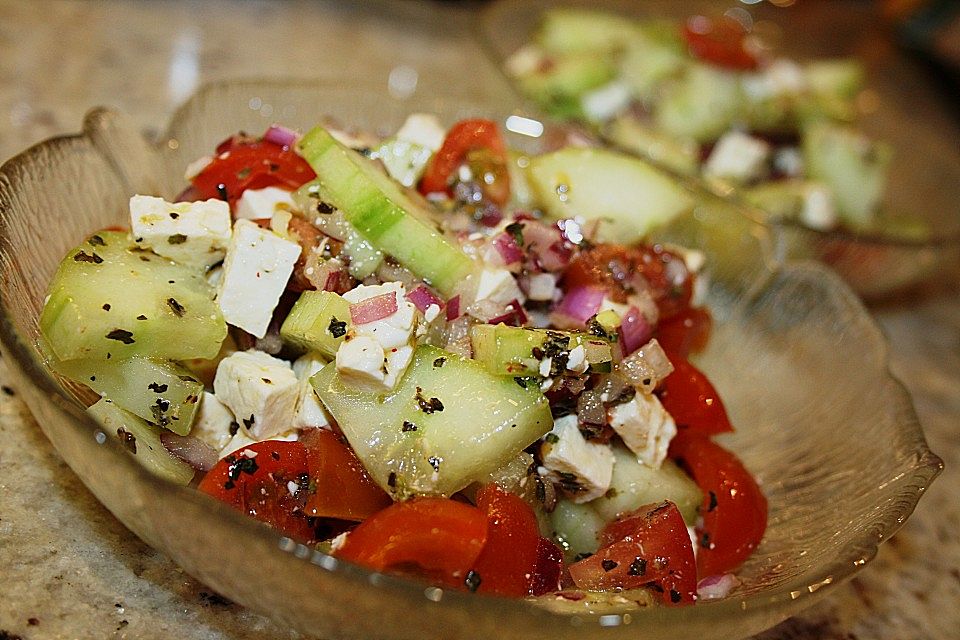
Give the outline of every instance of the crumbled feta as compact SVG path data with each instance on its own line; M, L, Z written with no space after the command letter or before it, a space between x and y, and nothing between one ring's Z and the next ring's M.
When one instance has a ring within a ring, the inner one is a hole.
M549 273L530 274L528 281L528 296L530 300L539 301L553 301L556 291L556 275Z
M666 456L671 439L676 435L677 429L673 419L655 395L637 393L631 401L614 406L609 410L610 424L631 451L636 454L639 461L653 468L659 468Z
M432 114L414 113L409 116L396 134L397 139L402 140L416 144L435 152L441 147L446 135L446 131L436 116Z
M248 220L238 220L234 226L223 267L223 274L218 293L218 303L225 319L231 325L236 326L261 339L265 335L275 308L291 274L301 251L299 244L286 240Z
M238 421L254 439L265 439L290 429L294 419L299 388L299 382L288 363L259 351L249 350L232 354L219 363L214 381L214 390L218 399L230 409Z
M704 167L704 175L734 180L740 182L748 182L762 176L771 150L770 145L766 142L739 131L733 130L724 134L717 142Z
M622 81L613 81L585 94L581 98L581 107L586 117L595 122L601 122L611 119L626 109L632 100L632 93L628 84Z
M427 323L433 322L439 315L441 310L439 306L435 304L430 304L424 312L424 318Z
M325 366L326 360L314 351L298 358L292 365L293 372L299 381L298 397L296 405L296 412L293 426L300 429L313 428L330 428L330 418L324 406L317 395L310 381L311 377Z
M552 357L546 357L540 362L539 367L539 374L544 377L549 376L552 366Z
M806 225L814 229L825 230L835 227L838 223L839 218L832 193L826 186L811 182L805 189L800 214L801 221Z
M233 415L227 406L222 403L214 394L204 391L190 434L212 446L218 452L224 448L234 435L230 431L236 428L236 423Z
M479 275L476 296L476 303L487 300L500 305L506 305L515 299L523 303L525 299L512 273L504 268L483 268Z
M586 355L585 348L581 345L579 345L570 350L566 366L567 369L579 374L585 373L589 366L589 364L586 359Z
M278 211L289 211L297 207L296 206L289 191L276 187L268 187L261 189L246 189L237 203L236 214L236 219L270 219Z
M556 420L553 429L546 437L541 449L543 466L553 475L559 477L561 484L568 492L572 501L576 503L584 503L604 495L610 486L614 462L614 455L608 445L595 443L585 440L579 429L576 415L568 415Z
M231 222L229 206L226 202L214 199L197 202L170 203L159 197L136 195L130 199L131 232L138 246L151 249L158 254L186 265L201 267L208 267L222 260L231 237L230 226Z
M357 336L346 340L338 348L336 356L336 364L338 372L344 380L356 386L374 389L387 386L386 360L383 349L377 340L366 336Z

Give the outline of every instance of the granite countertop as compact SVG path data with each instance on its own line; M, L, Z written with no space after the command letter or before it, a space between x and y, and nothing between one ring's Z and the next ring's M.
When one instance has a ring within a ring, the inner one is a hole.
M292 76L365 79L386 84L390 69L403 64L418 70L418 91L441 87L469 98L508 99L509 89L466 35L474 25L476 4L393 3L372 14L363 3L228 1L100 2L34 0L0 1L0 158L5 158L49 136L77 130L88 106L113 105L133 115L145 129L162 127L175 107L203 81L234 77ZM4 361L0 363L0 638L170 638L197 639L298 638L298 634L216 596L159 553L144 545L92 497L52 448L11 386ZM848 639L955 638L960 627L960 503L960 469L960 292L943 284L870 308L891 341L892 368L911 392L932 449L945 460L946 470L924 497L914 515L865 570L810 609L760 636L767 639ZM450 69L470 69L470 73L450 74ZM429 56L423 55L426 38L430 43ZM419 26L397 30L396 24Z

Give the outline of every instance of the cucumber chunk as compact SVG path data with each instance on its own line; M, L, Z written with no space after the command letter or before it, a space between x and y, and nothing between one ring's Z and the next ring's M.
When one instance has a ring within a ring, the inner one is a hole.
M734 122L743 109L743 98L738 77L734 74L701 64L692 64L677 81L666 88L663 99L656 107L654 117L659 129L670 135L694 139L700 142L706 142L720 137Z
M653 229L666 223L692 207L693 202L689 194L670 178L640 159L601 149L570 147L531 159L528 173L531 185L541 205L551 218L567 218L581 216L587 219L601 219L607 223L600 225L597 241L631 244L641 239Z
M281 327L280 334L283 341L301 351L317 351L329 360L334 358L347 332L351 328L350 303L334 292L326 291L304 291L296 302Z
M577 504L565 498L560 498L550 516L550 520L553 530L553 537L559 542L567 561L572 562L578 555L595 553L599 547L599 534L607 522L588 504Z
M138 356L175 360L215 357L228 330L214 298L215 291L205 280L201 271L180 265L150 252L131 248L132 242L126 233L104 231L92 236L80 246L70 251L61 263L50 285L48 299L41 314L40 330L58 359L65 360L86 358L103 360L109 358L123 359Z
M606 12L567 8L559 8L546 11L537 37L538 42L543 49L551 53L573 53L594 52L609 53L621 48L639 35L639 25L631 19Z
M194 470L191 466L167 452L160 440L161 429L122 409L108 399L102 399L87 409L89 414L103 426L105 432L120 439L140 464L158 476L180 485L188 485L194 476Z
M610 372L613 353L609 341L587 334L574 332L514 327L503 325L477 324L470 329L474 358L494 374L520 377L544 375L540 368L547 357L552 361L545 366L550 368L548 375L558 375L567 371L567 364L574 361L582 361L587 368L583 371L598 372ZM576 363L570 373L578 373L582 370ZM584 348L578 353L574 351L579 347Z
M454 243L445 238L431 223L429 212L403 192L402 188L366 158L340 144L323 127L315 127L300 141L300 150L318 176L317 181L334 206L342 211L350 224L376 248L394 257L400 264L426 280L445 296L450 296L459 283L475 270L474 262Z
M188 435L203 392L203 384L185 368L175 363L138 357L122 360L100 360L86 359L54 362L51 367L60 374L86 385L101 395L113 401L116 406L158 426L182 435Z
M552 419L548 403L536 385L522 386L512 379L491 375L479 363L428 345L419 345L416 350L413 362L393 393L382 395L362 391L342 381L333 362L310 379L314 388L372 477L385 491L400 499L420 494L449 495L497 470L551 429Z

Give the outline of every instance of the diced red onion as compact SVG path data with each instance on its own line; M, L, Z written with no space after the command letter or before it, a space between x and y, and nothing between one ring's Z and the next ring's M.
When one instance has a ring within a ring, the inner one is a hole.
M424 312L433 304L441 308L444 306L444 302L425 285L421 284L409 292L405 296L419 311Z
M354 325L362 325L383 319L397 312L398 308L397 296L395 290L391 292L366 299L358 303L350 305L350 311L351 319Z
M459 295L458 295L448 300L446 310L446 320L451 321L455 320L461 316L460 306L461 299Z
M740 586L741 582L734 574L725 574L708 576L699 581L697 587L697 594L700 599L706 600L723 598L727 596L736 588Z
M652 339L632 354L622 360L618 366L618 371L636 387L648 395L652 393L663 379L669 375L675 369L657 339Z
M498 324L502 323L511 326L522 326L529 320L522 305L518 300L514 299L507 305L504 313L489 320L489 324Z
M286 147L292 147L296 141L298 136L295 131L279 125L271 125L267 130L263 137L266 141Z
M571 288L562 299L557 311L562 314L583 323L593 316L597 314L604 299L604 290L596 287L583 286Z
M583 392L579 397L577 403L577 415L580 422L590 425L607 425L607 410L602 399L602 393L596 389L592 389Z
M633 352L638 348L649 340L652 334L652 328L645 318L636 307L631 306L622 319L620 332L622 349L625 357Z
M179 435L168 431L162 431L160 435L161 442L166 450L173 456L185 462L194 468L201 471L209 471L218 461L217 452L207 443L195 437Z
M506 232L497 235L492 242L503 262L504 266L519 263L523 258L523 252L518 245L514 236Z
M553 272L560 271L567 266L572 256L572 249L563 237L562 232L556 225L548 225L535 220L523 222L524 243L529 254L540 268Z

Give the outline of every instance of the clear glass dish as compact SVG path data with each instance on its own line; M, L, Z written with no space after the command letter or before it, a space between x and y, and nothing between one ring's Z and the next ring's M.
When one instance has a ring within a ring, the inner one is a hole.
M778 250L789 259L816 259L834 268L864 299L884 298L937 276L960 282L960 149L957 145L960 130L921 66L896 50L889 40L889 32L872 3L721 2L698 0L680 3L669 0L525 0L499 0L485 7L481 22L480 36L498 67L531 38L547 9L563 6L586 8L636 17L664 17L680 21L698 13L716 15L728 10L749 13L757 31L783 55L801 60L829 57L856 56L867 69L867 89L860 95L857 126L872 138L889 142L895 151L881 208L895 226L898 220L924 220L931 233L920 239L876 232L819 231L787 219L770 225L778 241ZM727 186L713 190L748 210ZM765 217L762 212L756 212L757 220Z
M765 540L739 573L744 584L726 599L685 608L622 609L614 605L600 612L555 613L529 603L446 591L360 569L293 542L192 489L174 486L149 475L85 414L76 389L65 387L48 371L36 347L38 316L48 282L63 254L91 230L125 222L127 198L135 192L174 196L181 188L185 165L237 130L260 131L276 120L304 129L328 114L358 127L393 130L411 110L430 110L447 122L469 115L496 117L497 109L429 95L397 101L376 90L297 81L241 82L207 85L178 112L159 142L145 140L126 116L106 109L91 110L79 135L50 139L9 160L0 170L0 336L10 367L37 422L81 480L134 533L169 556L191 574L225 596L312 635L328 638L605 638L736 638L766 629L814 602L860 569L875 555L878 545L899 529L943 464L928 448L906 392L888 371L885 341L857 298L834 274L814 263L780 264L770 259L768 232L713 195L694 192L699 203L691 215L664 233L664 238L702 248L713 263L708 299L718 321L713 339L700 360L723 396L738 430L726 440L757 476L770 502L770 522ZM535 149L540 139L512 137L510 143Z

